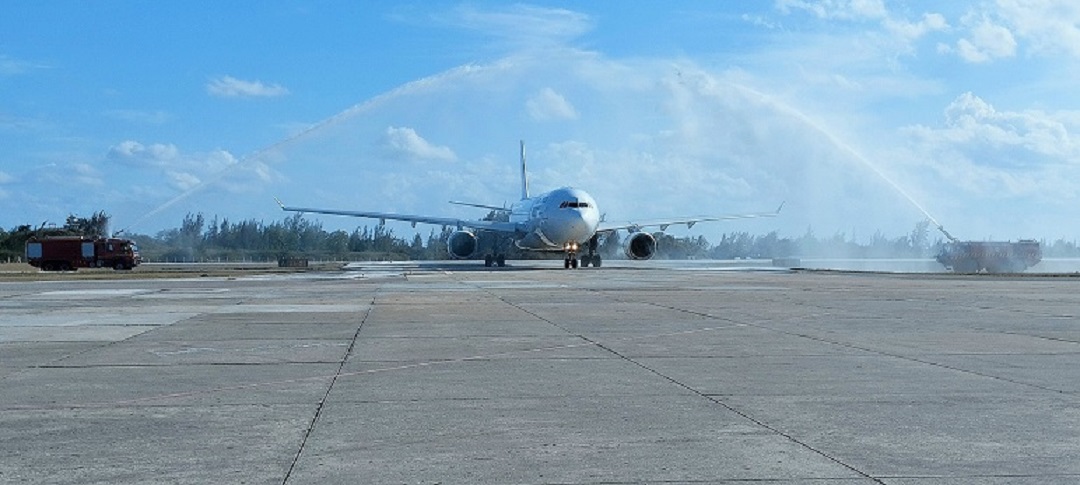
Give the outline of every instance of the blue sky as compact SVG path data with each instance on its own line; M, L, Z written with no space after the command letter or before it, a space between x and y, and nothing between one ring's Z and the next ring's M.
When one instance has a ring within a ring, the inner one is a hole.
M768 210L787 200L783 216L775 219L705 224L671 231L717 239L722 232L843 235L865 241L878 232L889 238L907 234L928 212L959 238L1080 238L1080 98L1074 89L1080 51L1080 3L1062 0L956 2L855 0L779 0L772 2L421 2L215 2L195 7L183 2L12 2L0 17L0 226L6 229L105 210L118 228L149 234L178 225L186 212L235 220L280 220L273 195L291 204L480 218L475 209L445 204L448 199L500 204L517 197L517 140L526 140L534 190L570 185L590 191L610 221ZM352 229L371 221L315 216L326 229Z

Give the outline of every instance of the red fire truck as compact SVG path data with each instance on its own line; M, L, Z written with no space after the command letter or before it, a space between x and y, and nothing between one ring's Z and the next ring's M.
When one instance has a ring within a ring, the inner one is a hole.
M130 270L141 263L137 245L129 239L76 236L60 236L62 237L31 238L26 245L27 263L44 271L68 271L80 268L107 267L119 270Z
M936 257L937 261L955 273L977 273L983 271L990 273L1016 273L1021 272L1041 261L1042 255L1039 242L1034 240L1021 240L1017 242L995 241L952 241L944 245L941 251Z

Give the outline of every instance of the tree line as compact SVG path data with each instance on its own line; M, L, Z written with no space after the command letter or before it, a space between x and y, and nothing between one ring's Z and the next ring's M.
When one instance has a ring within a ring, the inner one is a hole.
M445 243L455 229L451 227L431 228L425 237L418 232L410 236L400 236L383 224L358 226L352 231L326 231L320 222L295 214L281 220L267 223L253 219L233 221L215 216L209 220L201 213L188 213L178 227L164 230L154 235L128 234L122 236L135 240L145 261L271 261L286 257L301 257L317 260L428 260L449 259ZM929 221L920 221L908 235L890 238L878 232L865 242L859 242L843 233L818 238L810 227L800 237L783 237L776 230L762 236L741 232L724 233L715 244L700 236L677 237L661 232L652 233L657 240L657 259L766 259L795 257L806 258L929 258L937 254L946 241L932 237ZM109 216L101 211L86 218L70 214L62 226L18 226L10 230L0 229L0 261L19 261L23 257L25 244L28 238L63 235L107 236ZM508 238L480 231L478 258L487 253L501 253L512 259L562 258L561 254L529 252L516 248ZM1060 239L1052 242L1041 241L1044 257L1080 257L1078 242ZM622 244L625 234L614 233L600 240L599 253L609 259L622 257ZM485 219L497 219L505 215L493 211Z

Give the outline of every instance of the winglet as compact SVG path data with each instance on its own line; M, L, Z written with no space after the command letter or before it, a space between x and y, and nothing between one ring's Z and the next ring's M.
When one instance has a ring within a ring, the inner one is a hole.
M285 206L280 199L275 196L274 195L274 199L281 208L283 210L285 210Z
M786 201L782 201L782 202L775 212L776 215L779 215L781 211L786 203Z

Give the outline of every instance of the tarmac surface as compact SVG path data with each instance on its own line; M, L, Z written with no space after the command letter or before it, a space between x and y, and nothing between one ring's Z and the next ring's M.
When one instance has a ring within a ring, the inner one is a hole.
M570 271L549 260L490 270L472 265L370 264L343 271L178 278L0 282L0 483L246 483L265 484L601 483L952 484L1071 484L1080 482L1080 278L973 276L781 271L627 263Z

